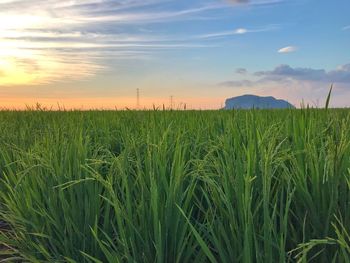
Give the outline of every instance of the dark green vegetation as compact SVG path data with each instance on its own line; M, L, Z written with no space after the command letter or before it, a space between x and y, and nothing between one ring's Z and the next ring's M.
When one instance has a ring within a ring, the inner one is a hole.
M179 262L350 262L350 110L319 110L305 109L303 110L177 112L0 112L0 243L3 247L1 253L11 257L10 261L41 262Z

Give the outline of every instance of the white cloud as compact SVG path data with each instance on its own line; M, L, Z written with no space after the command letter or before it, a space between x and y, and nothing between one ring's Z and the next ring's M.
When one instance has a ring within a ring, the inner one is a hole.
M271 25L263 27L252 29L242 28L238 28L234 30L228 31L224 31L211 33L207 34L200 35L196 38L205 39L211 39L227 37L237 35L241 35L249 33L251 33L266 32L275 30L279 28L277 25Z
M226 1L232 4L240 4L257 5L266 5L277 4L282 2L286 0L228 0Z
M289 46L282 48L278 50L278 53L291 53L297 51L298 48L294 46Z
M239 28L235 30L234 33L239 34L244 34L248 32L248 30L244 28Z

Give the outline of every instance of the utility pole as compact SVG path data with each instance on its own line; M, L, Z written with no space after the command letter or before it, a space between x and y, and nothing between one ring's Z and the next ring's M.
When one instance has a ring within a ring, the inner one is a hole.
M170 97L170 108L172 111L173 107L173 98L174 98L172 94Z
M140 90L141 89L137 88L137 108L139 111L140 107Z

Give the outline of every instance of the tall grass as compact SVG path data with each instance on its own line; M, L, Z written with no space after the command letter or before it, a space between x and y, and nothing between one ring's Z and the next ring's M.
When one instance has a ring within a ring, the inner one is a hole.
M331 110L304 109L300 110L240 111L197 111L89 112L49 112L41 111L13 112L0 112L0 260L3 253L9 262L93 262L97 263L136 262L350 262L350 110Z

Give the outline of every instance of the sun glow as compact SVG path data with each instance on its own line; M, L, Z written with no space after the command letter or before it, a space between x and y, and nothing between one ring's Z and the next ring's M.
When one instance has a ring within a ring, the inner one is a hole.
M0 46L0 85L15 85L28 83L32 83L38 77L34 70L34 65L30 65L35 61L35 52L28 50L24 50L17 47L15 41L8 41L1 39Z
M70 40L82 35L78 32L62 32L61 28L63 25L77 22L70 18L68 13L66 17L61 17L41 11L33 10L34 15L10 13L0 10L0 42L0 85L6 86L17 85L32 85L45 84L60 79L76 79L91 75L101 68L88 57L82 55L78 57L66 53L63 49L82 48L93 48L97 46L92 43L79 43Z
M23 69L19 68L17 62L10 58L8 59L2 59L1 57L0 66L0 71L1 69L0 77L0 83L3 85L16 85L35 82L36 76L36 75Z
M1 15L1 21L7 21L1 24L0 25L0 30L13 30L27 28L34 28L39 27L43 24L48 21L48 18L42 16L24 15Z

